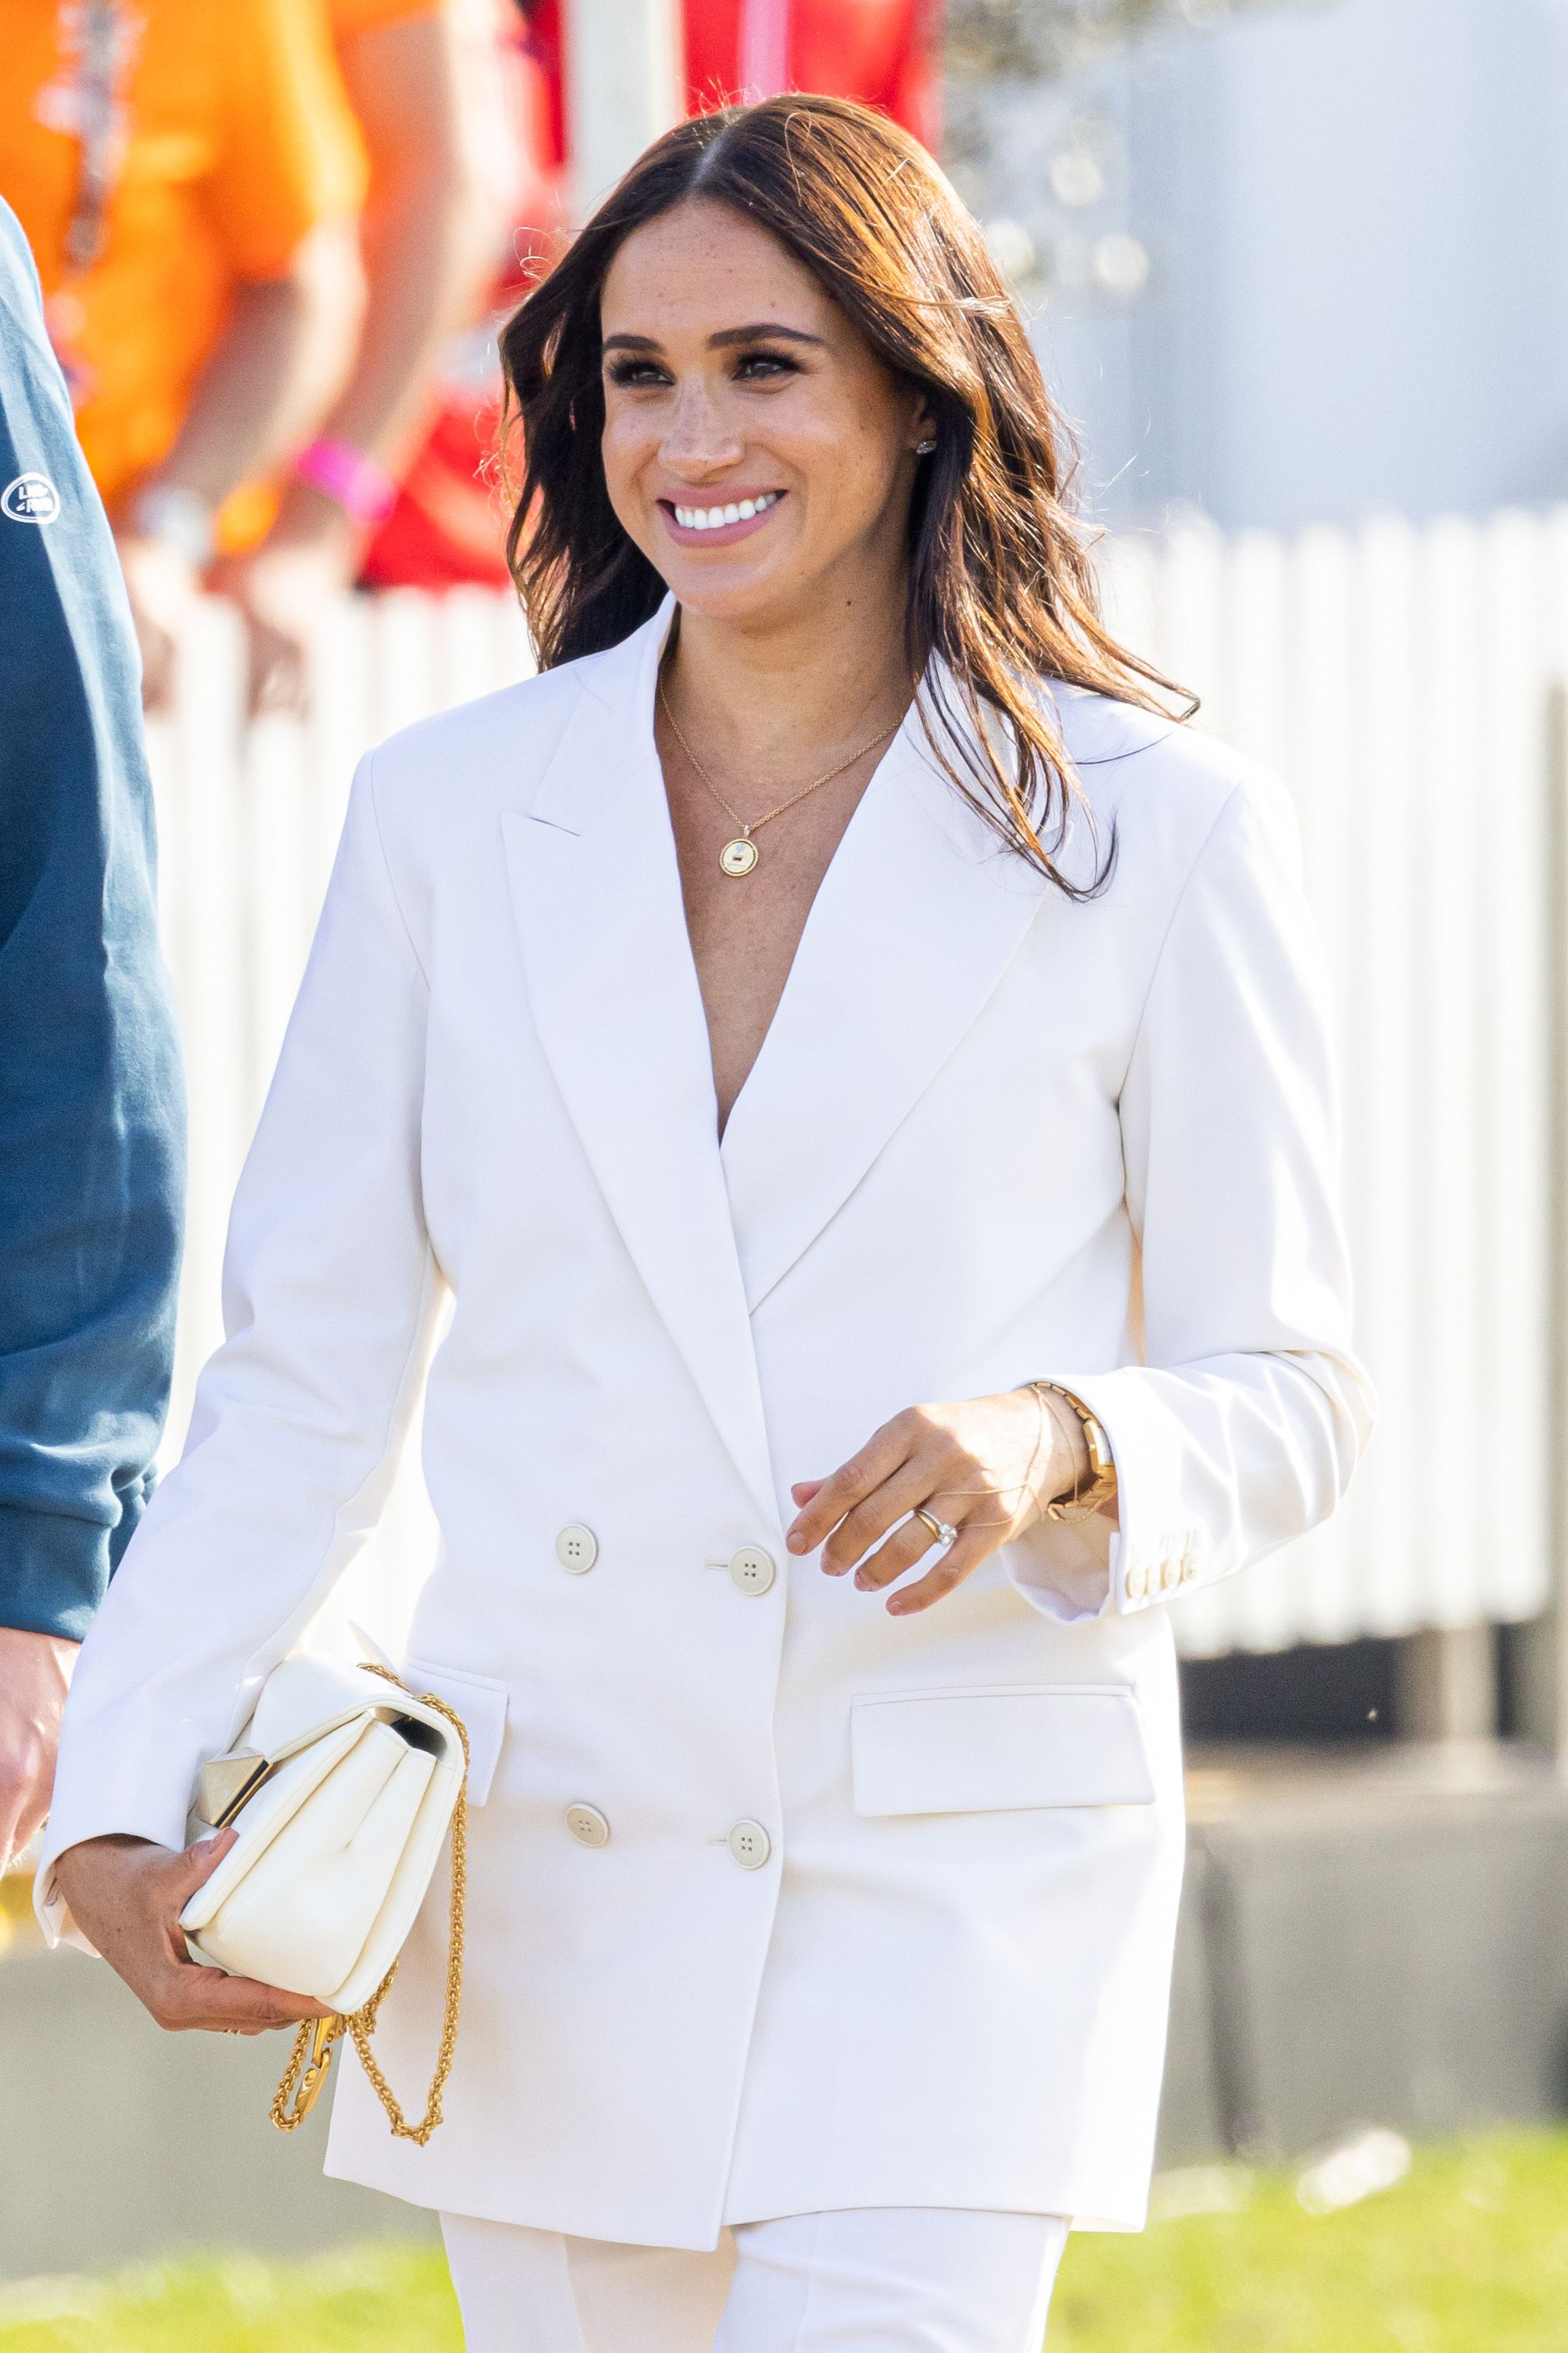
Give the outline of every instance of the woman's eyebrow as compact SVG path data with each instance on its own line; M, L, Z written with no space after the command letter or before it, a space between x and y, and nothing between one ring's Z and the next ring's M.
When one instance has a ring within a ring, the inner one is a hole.
M825 338L776 322L763 322L716 332L707 338L709 348L724 349L763 338L781 339L821 348L825 346ZM604 338L602 351L623 350L655 353L662 348L657 338L624 331Z
M778 322L762 322L715 332L707 338L710 348L723 348L761 338L777 338L818 347L824 347L824 338Z

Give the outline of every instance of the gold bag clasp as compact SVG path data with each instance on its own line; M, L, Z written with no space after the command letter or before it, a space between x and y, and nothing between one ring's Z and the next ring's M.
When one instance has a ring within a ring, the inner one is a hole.
M291 2131L312 2111L330 2073L333 2044L342 2033L343 2021L333 2015L315 2021L312 2034L309 2027L302 2024L296 2050L296 2060L302 2055L307 2034L310 2034L309 2060L294 2085L285 2083L274 2105L273 2120L280 2130Z

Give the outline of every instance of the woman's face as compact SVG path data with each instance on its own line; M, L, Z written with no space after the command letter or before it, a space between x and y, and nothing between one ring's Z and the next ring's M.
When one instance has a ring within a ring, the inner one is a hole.
M602 298L605 418L602 448L608 494L620 522L688 610L732 621L763 621L901 595L909 502L926 414L921 397L895 378L805 268L769 234L719 203L691 198L628 236L607 273Z

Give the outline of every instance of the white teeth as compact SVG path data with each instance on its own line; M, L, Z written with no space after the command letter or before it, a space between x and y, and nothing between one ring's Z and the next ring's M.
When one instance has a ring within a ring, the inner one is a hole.
M680 527L699 531L718 529L765 512L776 501L781 493L773 492L737 502L706 509L676 505L674 509L675 519Z

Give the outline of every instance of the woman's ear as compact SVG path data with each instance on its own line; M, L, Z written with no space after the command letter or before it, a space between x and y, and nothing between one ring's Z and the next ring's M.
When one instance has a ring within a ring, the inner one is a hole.
M916 410L912 424L911 449L919 457L930 456L939 445L935 417L929 404L922 400Z

